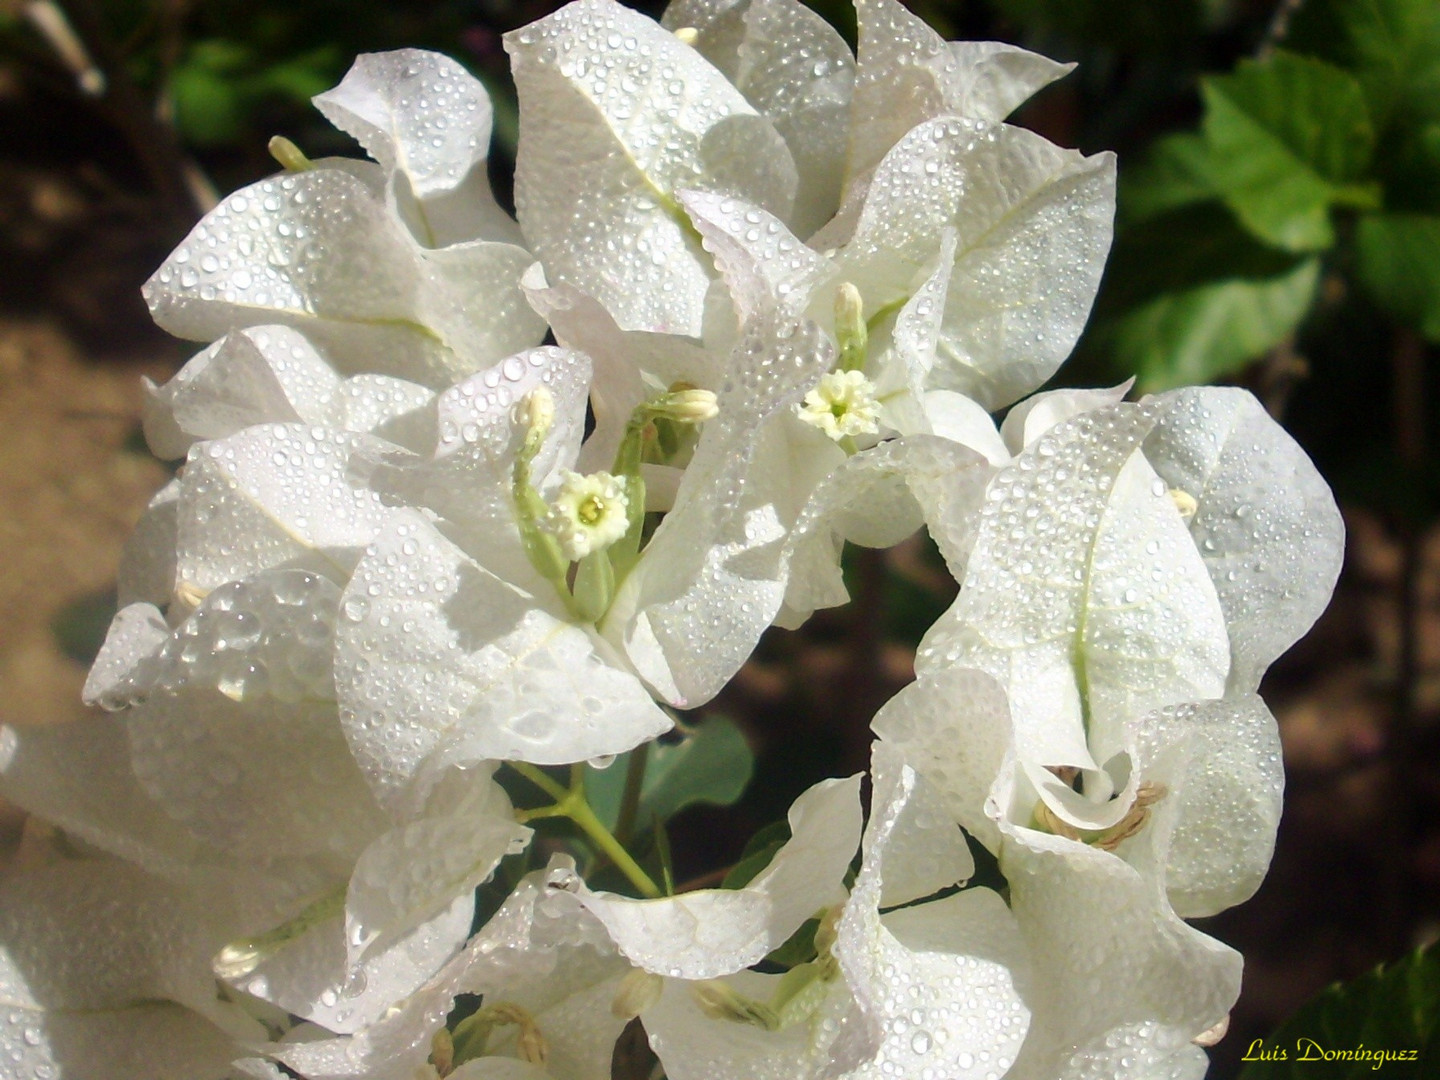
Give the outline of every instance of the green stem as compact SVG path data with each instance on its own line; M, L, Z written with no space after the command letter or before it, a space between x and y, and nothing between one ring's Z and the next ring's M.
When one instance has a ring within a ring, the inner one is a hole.
M653 899L663 896L662 891L601 822L587 803L582 801L575 805L569 812L570 819L581 828L602 853L623 873L645 898Z
M508 761L507 764L515 771L555 799L557 807L563 805L570 795L569 791L551 778L539 768L527 762L517 761Z
M626 781L618 814L615 835L623 842L628 842L632 837L635 824L637 818L644 777L648 761L648 743L644 743L633 750L628 758Z
M521 812L524 821L546 817L565 816L580 828L601 853L621 871L645 898L659 898L662 891L597 817L584 796L584 765L572 765L571 776L572 787L566 789L537 767L527 762L509 761L507 765L555 799L554 806Z

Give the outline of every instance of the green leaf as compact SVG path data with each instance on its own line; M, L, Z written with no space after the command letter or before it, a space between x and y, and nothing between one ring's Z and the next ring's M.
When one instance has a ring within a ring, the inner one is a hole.
M1432 342L1440 342L1440 216L1396 213L1369 215L1362 218L1357 229L1357 272L1362 285L1381 308L1394 318L1411 326Z
M1318 260L1269 248L1250 237L1222 204L1211 202L1181 207L1122 230L1117 240L1092 330L1085 342L1086 353L1104 360L1115 373L1138 374L1146 391L1212 380L1239 369L1280 341L1298 325L1310 308L1318 278Z
M1306 257L1267 246L1252 237L1221 202L1213 201L1183 206L1120 230L1106 272L1104 294L1099 303L1099 315L1106 318L1167 294L1234 279L1268 280L1291 270Z
M1364 89L1378 136L1377 171L1385 184L1387 208L1440 212L1440 57L1440 5L1431 0L1308 0L1296 13L1286 45L1343 66L1357 76Z
M1440 1016L1440 950L1432 946L1388 967L1382 967L1347 984L1333 986L1306 1005L1269 1038L1251 1043L1245 1056L1248 1061L1239 1080L1331 1080L1380 1076L1394 1080L1435 1076L1432 1070L1440 1061L1436 1019ZM1376 1054L1386 1052L1414 1057L1376 1061ZM1274 1060L1260 1060L1263 1053Z
M820 919L811 917L805 921L787 940L765 957L765 962L787 970L816 958L815 936L820 926Z
M753 772L753 754L738 727L727 716L712 716L699 725L693 734L676 744L657 743L651 747L650 758L641 791L641 821L653 816L667 821L686 806L696 803L709 803L723 806L732 804L741 795Z
M249 81L248 90L255 97L271 95L297 102L305 102L333 86L344 66L340 51L332 46L327 46L302 55L286 59L259 72Z
M1319 259L1308 259L1276 278L1257 280L1236 278L1162 296L1121 318L1109 331L1116 364L1137 374L1143 391L1152 392L1176 386L1209 382L1237 370L1279 342L1296 327L1311 306L1319 276Z
M244 129L244 110L237 80L197 64L187 64L176 69L171 78L170 91L174 104L176 125L187 142L199 146L214 146L234 141Z
M782 819L762 828L748 842L740 858L723 879L721 887L727 889L740 889L744 887L764 870L776 853L792 837L788 820Z
M1122 223L1139 223L1163 213L1215 198L1219 192L1213 179L1209 145L1200 134L1185 132L1158 139L1138 165L1128 167L1122 165L1119 179L1118 210Z
M1440 115L1440 5L1431 0L1308 0L1294 15L1286 42L1288 48L1322 58L1356 73L1363 86L1377 127L1386 128L1404 112L1419 109L1433 116Z
M1352 75L1320 60L1278 51L1265 62L1243 61L1233 74L1208 78L1201 85L1207 111L1202 124L1213 168L1211 176L1231 208L1256 237L1291 251L1321 251L1335 242L1328 214L1333 205L1375 209L1379 204L1378 188L1360 182L1370 162L1375 140L1362 87Z
M740 730L727 716L711 716L689 731L679 743L650 743L636 820L643 823L657 817L664 822L689 805L700 803L728 806L741 796L753 773L754 757ZM616 827L631 754L623 754L604 769L586 766L586 794L592 809L608 829Z

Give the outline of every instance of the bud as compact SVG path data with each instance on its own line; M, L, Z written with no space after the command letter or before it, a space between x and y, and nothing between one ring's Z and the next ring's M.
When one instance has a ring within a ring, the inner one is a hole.
M652 404L654 415L664 417L681 423L696 424L712 419L719 413L717 395L712 391L696 388L686 388L671 391Z
M661 976L639 969L634 969L623 978L611 1006L612 1014L618 1018L627 1020L635 1018L658 1001L663 991L664 981Z
M268 149L272 157L288 172L297 172L308 171L314 167L313 162L290 140L283 136L276 135L269 140Z
M859 371L864 367L868 346L868 330L864 317L863 299L857 287L849 282L842 282L838 287L835 298L835 335L840 351L838 367L841 371Z
M343 887L315 901L291 919L262 934L239 939L224 946L212 960L212 970L220 979L238 979L250 974L263 961L287 944L320 923L343 914L347 890Z
M535 388L523 401L523 414L526 431L522 453L527 460L534 457L553 425L555 413L554 399L549 390L543 386Z

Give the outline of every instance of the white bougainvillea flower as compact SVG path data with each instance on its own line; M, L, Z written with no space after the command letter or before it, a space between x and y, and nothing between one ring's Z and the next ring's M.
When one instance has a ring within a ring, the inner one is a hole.
M418 446L434 439L424 407L433 399L435 392L423 386L384 375L364 374L343 378L300 333L286 326L261 326L233 332L191 359L168 383L158 387L146 380L145 432L152 451L161 458L183 457L195 442L225 438L251 426L273 423L300 423L356 432L372 432L404 446Z
M600 302L624 329L701 335L713 276L681 210L683 190L732 196L749 207L753 242L772 219L805 238L836 210L841 182L856 179L840 217L810 242L817 251L836 249L837 280L859 285L866 319L895 312L937 273L944 304L917 317L937 323L938 347L924 362L933 388L960 391L996 409L1043 382L1069 351L1088 313L1110 238L1114 173L1111 155L1086 159L998 122L1030 94L1069 69L1020 50L991 43L946 43L893 0L859 4L861 52L858 65L834 30L794 0L698 1L673 4L663 21L678 37L611 3L580 2L506 39L515 59L523 115L516 193L526 234L554 283L571 285ZM778 154L801 164L800 207L792 217L773 189L745 190L769 183ZM676 103L707 101L711 110L698 117ZM576 138L577 115L584 115L588 142ZM592 161L604 160L617 177L597 174ZM746 166L722 170L722 152ZM734 112L752 106L771 122ZM846 140L843 117L853 116Z
M410 1080L420 1076L483 1080L609 1080L614 1043L628 1019L616 1015L611 1006L630 967L616 952L600 926L567 891L553 887L559 878L573 874L573 862L556 855L548 868L526 876L471 943L430 981L380 1019L348 1038L326 1038L324 1032L299 1030L282 1045L269 1047L270 1053L307 1080ZM479 1007L437 1040L460 994L480 995Z
M1238 988L1238 958L1178 920L1212 914L1253 894L1268 865L1281 805L1282 775L1275 722L1253 691L1266 664L1309 625L1329 595L1340 559L1341 525L1328 491L1303 454L1248 394L1231 389L1184 391L1091 411L1049 427L1039 405L1016 425L1040 427L1039 437L991 481L958 600L922 643L918 680L877 716L874 728L943 793L953 817L997 855L1032 956L1063 960L1038 976L1033 1032L1016 1066L1020 1076L1146 1075L1163 1066L1194 1077L1204 1073L1204 1054L1190 1043L1222 1019ZM1255 583L1245 602L1229 584L1242 566ZM1107 928L1098 947L1083 913Z
M704 980L729 975L753 965L786 941L808 917L845 898L844 878L860 840L859 775L845 780L827 780L815 785L797 799L788 814L791 836L762 873L741 889L705 889L657 899L633 899L589 889L577 876L563 883L604 926L623 955L636 966L651 973L685 980Z
M567 604L555 578L548 579L530 559L523 536L524 509L516 502L516 465L524 453L541 507L533 523L535 533L564 472L575 463L584 422L589 359L567 350L546 347L513 357L442 394L436 401L438 442L426 456L387 447L367 457L371 485L390 501L414 507L394 511L358 564L341 601L336 660L337 689L349 743L381 800L423 796L426 780L409 785L423 765L426 778L451 765L510 758L552 765L620 753L669 729L671 722L620 655Z
M292 883L267 909L235 917L231 942L216 960L216 973L252 994L340 1031L367 1022L433 973L467 935L475 886L528 837L487 768L444 774L408 814L388 816L378 807L348 749L335 702L331 658L340 591L330 580L303 571L277 570L219 587L172 633L156 608L139 603L121 611L86 687L90 700L127 709L125 726L135 778L147 797L201 845L189 857Z
M522 112L515 181L517 211L526 240L554 282L573 285L602 303L622 328L699 336L712 274L674 197L680 187L710 186L736 194L785 216L791 211L797 183L794 161L781 136L710 63L653 21L610 0L578 0L550 16L505 36Z
M484 89L454 62L433 54L407 51L362 58L339 88L320 98L325 113L359 138L381 164L331 159L251 185L228 197L202 221L146 284L145 294L157 323L175 335L208 342L247 325L282 324L301 330L343 373L382 373L438 387L539 340L544 329L519 292L519 279L531 259L483 192L490 111Z
M872 1058L846 1076L858 1080L897 1075L979 1078L1006 1073L1028 1032L1031 981L1025 945L1015 919L999 895L989 888L970 888L934 897L974 874L974 864L961 830L950 818L936 792L887 745L877 742L872 759L874 794L865 836L865 860L837 928L834 955L864 1019L880 1044Z
M392 205L423 246L436 249L479 239L519 244L519 227L496 203L485 168L492 134L493 107L484 86L450 57L417 49L402 49L384 53L359 55L340 85L313 98L316 106L336 127L353 136L386 172Z
M693 46L739 89L759 112L771 119L792 152L800 182L791 226L799 236L808 237L837 212L843 191L863 188L876 164L895 143L916 125L944 114L999 121L1040 88L1067 72L1071 67L999 42L945 42L930 27L894 0L861 0L855 5L860 50L855 57L831 25L797 0L675 0L662 15L662 26L684 35L693 30Z
M960 595L923 641L917 667L974 666L997 677L1010 697L1022 760L1037 762L1029 740L1041 740L1054 758L1038 764L1093 770L1123 751L1125 721L1160 708L1254 689L1264 668L1248 657L1263 649L1265 664L1304 632L1323 607L1339 569L1342 525L1327 487L1299 448L1244 391L1201 388L1083 413L1047 431L990 483ZM1230 577L1242 564L1255 584L1242 599ZM1232 654L1247 657L1245 672L1231 679ZM1163 478L1150 463L1152 457L1167 470ZM1250 450L1263 438L1265 454Z
M1111 239L1114 204L1114 156L1087 157L1058 147L1024 129L967 118L944 117L919 125L887 153L866 190L853 234L842 240L823 234L810 240L810 250L826 254L826 271L808 296L810 316L845 337L834 316L838 282L856 291L868 338L855 362L888 408L882 417L894 430L935 430L953 406L943 397L931 402L926 395L940 390L961 394L991 412L1010 404L1048 379L1072 349L1090 311ZM691 215L704 216L739 243L804 246L774 218L738 200L718 201L713 198L687 200ZM927 429L918 418L937 412Z
M633 410L659 409L659 420L704 423L685 457L668 514L639 551L638 502L626 510L633 539L594 594L604 601L587 610L583 574L591 559L612 557L610 547L582 556L571 579L564 551L543 555L545 527L566 472L579 462L591 363L573 349L545 348L518 355L442 394L436 401L438 444L429 456L363 448L351 459L350 477L368 469L365 482L387 502L407 504L440 517L398 516L360 561L343 599L338 681L351 746L384 801L409 784L418 769L495 758L558 764L623 752L669 728L670 718L651 702L650 692L676 705L696 705L711 697L747 657L783 599L785 522L794 518L806 494L763 448L767 421L798 401L828 360L823 337L766 307L746 323L731 377L717 396L667 390L656 405L625 403ZM619 465L611 476L635 476Z
M953 668L923 676L884 707L873 724L883 740L930 783L946 814L994 852L1009 885L1011 910L1033 966L1025 998L1034 1018L1012 1074L1018 1077L1147 1077L1163 1066L1197 1079L1206 1070L1205 1054L1192 1042L1224 1018L1239 991L1239 955L1183 924L1175 911L1206 915L1250 895L1268 864L1280 802L1278 744L1273 719L1256 698L1167 709L1136 719L1131 728L1145 798L1129 802L1135 813L1106 829L1080 830L1042 812L1047 803L1020 759L1016 732L1003 691L993 678L975 669Z
M236 1006L219 998L203 961L219 940L196 900L118 858L61 856L57 841L37 836L44 830L31 819L28 850L0 876L0 999L7 1014L0 1036L6 1076L68 1080L100 1076L122 1080L224 1080L230 1060L240 1054L240 1040L265 1038L265 1030Z
M782 976L743 971L717 985L666 978L661 994L639 1013L651 1042L672 1080L712 1080L736 1076L761 1078L919 1076L928 1068L943 1076L982 1077L1008 1069L1024 1037L1028 1013L1021 997L1026 967L1018 931L1000 896L986 889L950 890L975 870L963 834L913 771L901 765L891 747L877 747L871 819L865 830L865 856L854 890L817 933L818 958Z

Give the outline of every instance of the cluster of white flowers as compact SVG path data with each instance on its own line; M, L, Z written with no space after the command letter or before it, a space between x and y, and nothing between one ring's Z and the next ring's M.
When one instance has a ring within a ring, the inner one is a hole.
M858 0L859 55L799 0L675 0L659 25L609 0L579 0L506 38L520 96L516 224L496 205L486 176L492 110L482 87L451 60L414 50L365 57L316 105L375 160L309 159L282 144L286 172L233 194L201 222L146 286L159 325L210 345L148 399L151 447L184 465L152 504L126 551L118 612L85 693L109 712L77 725L2 730L0 791L33 815L21 856L0 880L0 1076L17 1080L545 1080L603 1080L621 1031L637 1017L669 1080L1199 1078L1239 989L1240 956L1185 924L1249 897L1270 862L1283 782L1275 721L1255 693L1265 668L1313 623L1338 574L1342 525L1328 490L1303 453L1244 391L1190 389L1125 403L1127 389L1033 393L1070 352L1091 307L1112 234L1114 159L1062 150L1004 117L1068 68L1006 44L945 42L894 0ZM819 783L793 805L789 840L744 887L663 895L579 796L543 768L607 759L650 742L727 683L767 628L844 601L841 546L893 544L925 525L962 587L921 645L915 681L877 715L868 821L856 777ZM527 875L472 936L476 890L546 815L568 815L633 882L639 898L593 889L564 853ZM555 798L550 809L518 814L494 774L504 767ZM808 925L812 957L783 970L761 962ZM975 871L983 847L1005 881Z

